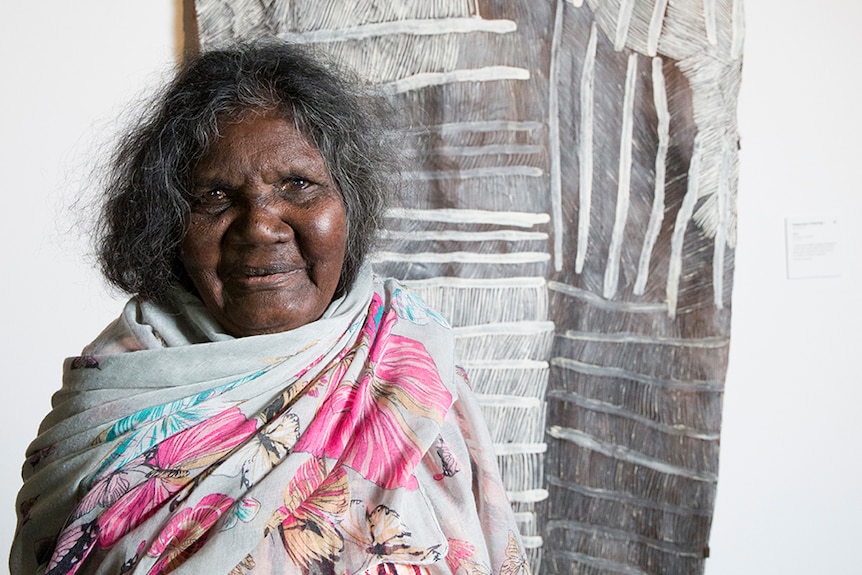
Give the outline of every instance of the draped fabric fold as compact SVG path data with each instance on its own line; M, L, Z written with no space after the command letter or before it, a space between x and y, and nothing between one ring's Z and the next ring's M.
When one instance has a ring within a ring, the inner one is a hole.
M236 339L222 332L195 297L177 292L173 306L160 307L133 299L118 318L79 356L65 362L63 385L28 452L18 504L19 524L10 561L12 574L137 573L340 573L387 572L470 573L515 575L527 567L510 508L496 470L491 442L462 371L456 367L451 329L417 297L393 280L378 280L366 269L348 294L333 303L320 320L289 332Z

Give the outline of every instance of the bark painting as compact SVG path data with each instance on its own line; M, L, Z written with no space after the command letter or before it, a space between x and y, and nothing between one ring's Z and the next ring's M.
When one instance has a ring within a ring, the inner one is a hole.
M234 40L270 36L317 46L380 87L391 100L408 135L409 170L403 196L392 206L375 266L379 273L402 278L450 320L456 331L460 353L491 428L510 499L521 525L534 573L702 573L717 486L722 397L728 355L738 166L736 115L744 25L741 0L248 0L195 0L200 48L206 50Z

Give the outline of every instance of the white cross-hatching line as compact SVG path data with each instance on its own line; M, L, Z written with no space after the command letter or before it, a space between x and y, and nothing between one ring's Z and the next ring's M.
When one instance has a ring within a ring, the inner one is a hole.
M702 160L703 151L702 136L699 132L695 137L687 178L687 190L680 208L677 214L671 239L671 250L666 287L666 297L668 316L673 320L676 316L678 301L679 286L681 278L684 241L686 230L693 215L699 192L700 165Z
M547 241L549 235L544 232L529 232L514 230L502 230L482 231L478 232L454 230L424 231L404 231L382 230L379 235L380 239L411 241L443 241L476 242L498 241L511 242L540 241Z
M475 69L461 69L444 72L430 72L414 74L394 81L381 84L381 89L392 94L399 94L434 86L464 82L486 82L508 80L530 80L530 71L524 68L508 66L489 66Z
M620 51L625 48L634 9L635 0L622 0L620 4L615 32L614 47L615 51Z
M713 267L713 287L714 303L717 309L723 309L724 269L728 230L729 210L730 201L729 197L729 189L732 159L730 150L726 142L722 145L721 163L719 173L718 190L716 197L717 227L714 242Z
M617 195L614 222L604 276L603 292L604 298L611 299L616 295L620 271L620 263L630 203L634 114L638 58L636 52L629 55L626 75L620 139Z
M564 229L562 203L561 151L560 133L559 102L560 87L559 82L559 47L562 36L563 3L558 1L551 44L551 59L549 79L549 114L548 118L549 132L550 180L551 211L553 221L554 239L553 243L554 265L555 271L560 272L563 267L563 235Z
M658 122L657 129L658 143L655 164L655 173L654 192L652 208L639 261L637 275L633 292L636 295L644 295L649 273L649 268L653 250L659 235L664 216L665 202L666 162L670 138L670 117L668 106L662 59L657 57L652 59L652 76L654 103Z
M597 45L597 25L593 22L586 52L580 87L580 124L578 148L579 170L579 201L576 258L575 270L579 275L583 270L589 243L591 206L593 177L593 140L594 118L594 92L595 68Z
M656 56L661 33L663 26L665 13L668 5L668 0L657 0L654 6L649 25L647 43L647 54L650 56Z
M431 35L460 34L481 32L486 33L507 34L517 31L517 24L509 19L489 20L473 17L462 18L410 19L375 23L336 29L326 29L284 33L279 36L285 40L296 43L330 43L398 35L426 36Z
M380 251L373 254L372 261L376 263L383 262L412 262L435 263L470 263L492 265L513 265L537 263L544 263L550 260L550 254L545 252L482 253L465 251L451 252L431 252L409 253L386 251Z
M467 169L423 171L415 172L408 172L403 175L408 178L427 180L456 179L461 180L475 178L525 177L536 178L543 178L544 172L541 168L530 166L521 165L519 166L505 166L474 168Z

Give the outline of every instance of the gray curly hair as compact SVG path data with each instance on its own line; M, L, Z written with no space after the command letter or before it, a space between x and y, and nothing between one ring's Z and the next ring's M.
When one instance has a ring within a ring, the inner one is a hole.
M170 287L178 283L194 291L179 258L179 247L188 226L192 171L217 137L220 120L238 118L250 110L274 110L290 121L317 147L342 195L348 222L346 255L336 296L349 289L373 243L397 174L394 150L384 121L389 115L381 99L373 96L363 85L315 57L304 47L281 42L265 41L211 51L188 58L145 116L125 135L114 153L96 233L96 246L101 270L108 281L126 292L157 302L164 301Z

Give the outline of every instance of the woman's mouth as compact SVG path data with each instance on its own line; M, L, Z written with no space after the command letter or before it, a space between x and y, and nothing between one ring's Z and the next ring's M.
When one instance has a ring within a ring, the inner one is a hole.
M305 272L305 268L294 264L273 264L264 266L234 266L227 276L229 282L239 287L247 289L273 289L295 280L300 274Z

